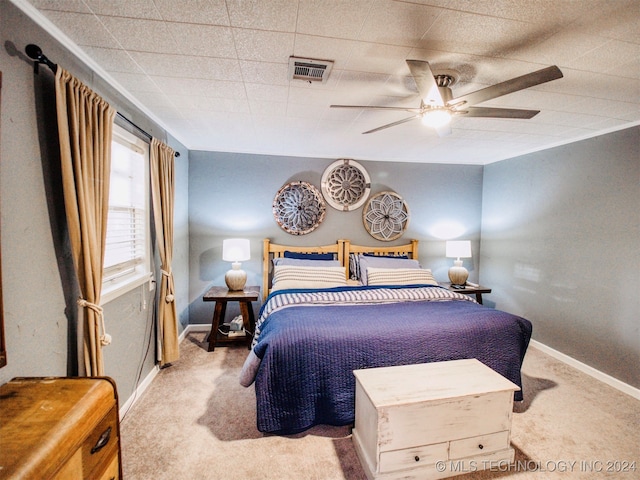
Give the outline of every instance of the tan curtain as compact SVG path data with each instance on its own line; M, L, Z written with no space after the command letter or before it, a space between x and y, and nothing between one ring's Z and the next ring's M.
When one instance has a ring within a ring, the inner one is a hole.
M162 276L160 282L160 291L158 309L158 322L160 346L160 356L161 366L176 360L179 356L177 313L174 290L174 280L171 268L174 242L173 233L174 201L175 191L174 182L174 150L165 144L154 138L151 142L150 169L152 195L157 244L161 263Z
M58 66L55 85L57 115L61 155L62 177L66 214L73 257L82 296L77 303L84 309L83 341L85 372L87 376L104 376L102 346L108 342L104 329L104 321L100 305L108 207L111 154L112 128L115 110L99 96L68 72Z

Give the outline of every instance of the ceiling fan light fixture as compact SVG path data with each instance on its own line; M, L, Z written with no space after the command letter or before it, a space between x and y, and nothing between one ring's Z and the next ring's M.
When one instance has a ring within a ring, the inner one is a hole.
M422 123L426 126L430 127L435 128L441 127L447 125L451 122L451 114L447 110L441 109L435 109L430 111L425 112L422 116Z

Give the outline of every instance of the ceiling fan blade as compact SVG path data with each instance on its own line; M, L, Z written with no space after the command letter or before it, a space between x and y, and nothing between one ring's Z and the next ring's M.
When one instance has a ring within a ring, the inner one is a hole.
M330 108L343 108L366 109L380 109L401 111L405 111L413 113L420 113L422 110L419 108L402 107L380 106L375 106L353 105L330 105Z
M440 93L432 71L427 61L411 60L406 60L424 104L430 106L444 106L444 101Z
M563 74L557 66L551 66L498 84L455 98L448 102L448 106L456 106L465 103L468 105L473 105L495 98L547 82L557 79L562 78Z
M463 110L454 113L467 117L482 117L524 119L530 119L540 112L539 110L532 110L518 109L504 108L482 107L469 107Z
M367 134L372 133L391 127L402 124L417 118L419 118L422 116L419 114L388 124L384 125L368 131L363 132L363 134Z

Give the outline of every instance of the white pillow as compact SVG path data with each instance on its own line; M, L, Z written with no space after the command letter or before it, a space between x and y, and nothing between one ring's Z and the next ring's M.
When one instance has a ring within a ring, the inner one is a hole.
M369 267L367 270L368 285L410 285L417 284L438 285L430 269L400 268L383 268Z
M329 288L347 285L346 280L345 268L341 267L317 267L286 265L276 265L274 268L271 291L298 288Z
M359 255L359 267L360 279L363 285L368 285L367 272L370 267L392 269L420 269L420 263L416 260L403 258L399 257L379 256Z

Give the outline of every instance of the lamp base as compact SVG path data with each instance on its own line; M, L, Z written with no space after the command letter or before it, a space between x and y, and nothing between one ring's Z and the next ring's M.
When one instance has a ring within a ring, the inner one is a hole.
M227 286L229 290L234 291L239 291L243 290L246 283L247 277L247 273L234 265L232 269L226 272L225 277L225 281Z
M457 287L464 286L468 278L469 274L466 268L462 266L462 260L455 260L453 266L449 269L448 274L450 281L452 286Z

